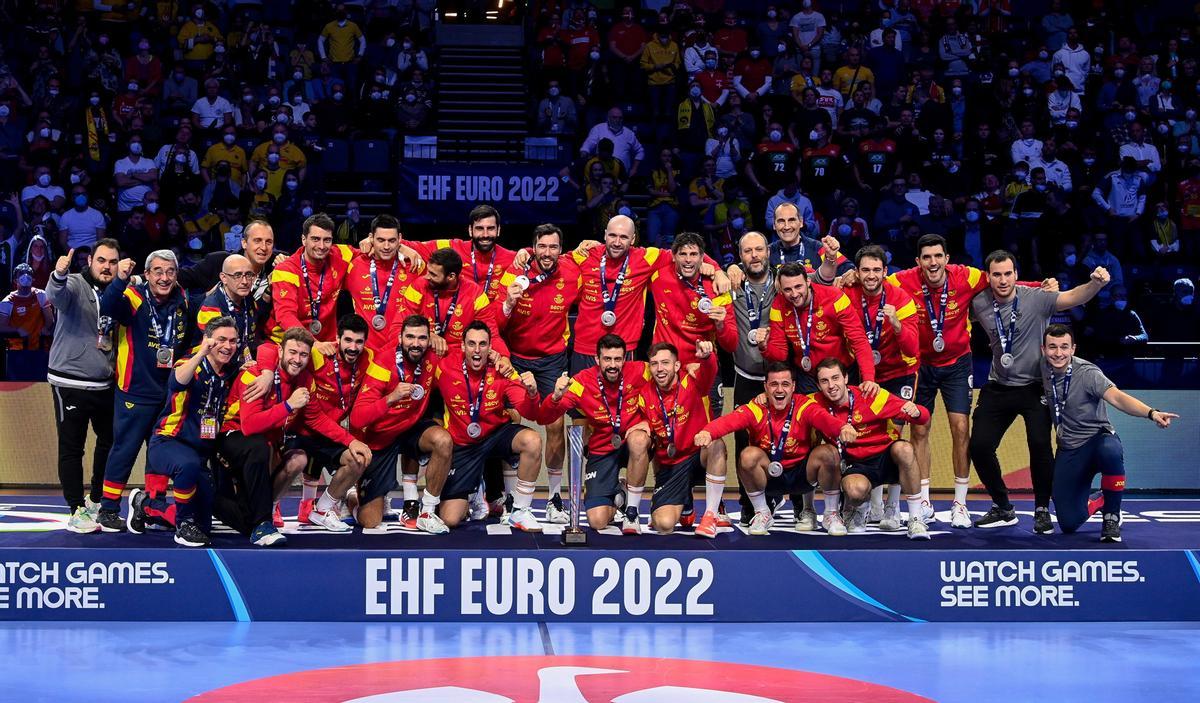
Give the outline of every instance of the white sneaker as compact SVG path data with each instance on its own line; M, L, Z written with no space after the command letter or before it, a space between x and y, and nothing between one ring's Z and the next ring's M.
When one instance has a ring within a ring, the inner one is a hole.
M541 532L543 528L529 508L515 508L503 518L503 523L511 527L528 532Z
M761 512L756 512L749 525L749 534L757 536L768 535L774 521L771 513Z
M482 491L476 491L471 496L469 500L469 516L471 520L476 521L486 520L489 515L489 507L483 494Z
M560 495L554 495L547 501L546 510L546 518L548 523L555 524L568 524L570 520L569 512L564 509L563 502Z
M314 508L309 516L309 522L314 525L321 527L332 532L344 532L351 531L352 528L344 522L339 516L339 509L335 505L335 508L325 512L321 512Z
M929 540L931 537L925 524L920 520L910 520L908 522L908 538L911 540Z
M808 509L803 509L796 518L795 527L796 531L805 532L816 531L817 517L815 511Z
M929 501L922 501L922 512L920 519L926 524L933 523L936 519L936 514L935 510Z
M964 529L972 527L972 520L969 512L967 508L964 504L958 502L954 502L951 511L951 527L956 528Z
M386 498L383 520L391 522L397 522L401 521L403 514L402 510L395 507L391 498Z
M826 514L822 520L822 524L826 532L831 536L845 536L847 533L847 528L839 512Z
M84 506L88 513L89 513L93 520L97 520L101 507L100 503L91 500L90 495L85 495L85 502Z
M101 527L89 510L85 507L81 506L75 510L69 519L67 525L67 530L74 533L81 534L95 533L100 531Z
M860 505L849 517L847 525L847 531L852 534L861 534L866 532L867 516L870 506Z
M884 507L881 505L877 506L872 504L869 509L866 519L867 524L874 524L880 522L884 516Z
M440 517L436 513L422 512L417 520L417 528L430 534L445 534L449 532L449 528Z
M881 531L888 532L897 531L902 529L898 508L888 504L884 509L883 518L879 521L878 528Z

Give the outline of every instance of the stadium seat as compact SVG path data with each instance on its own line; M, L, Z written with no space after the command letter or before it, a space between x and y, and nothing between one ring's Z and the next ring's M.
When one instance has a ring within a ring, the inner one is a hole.
M374 139L355 140L352 147L354 172L364 174L376 174L385 173L391 170L390 145L386 140Z
M350 148L347 140L329 139L324 141L323 166L327 173L344 173L350 171Z

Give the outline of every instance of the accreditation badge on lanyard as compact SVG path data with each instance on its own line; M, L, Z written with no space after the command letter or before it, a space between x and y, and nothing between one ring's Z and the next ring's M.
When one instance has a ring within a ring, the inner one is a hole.
M213 440L217 437L219 411L221 403L218 395L223 386L223 382L213 369L208 366L208 361L204 360L201 367L209 379L206 397L200 420L200 440ZM217 396L217 408L213 407L214 396Z

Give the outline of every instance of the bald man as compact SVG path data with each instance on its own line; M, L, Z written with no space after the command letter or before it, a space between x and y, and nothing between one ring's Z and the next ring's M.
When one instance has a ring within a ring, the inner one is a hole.
M258 305L252 294L252 287L256 274L248 258L239 254L231 254L224 259L219 276L219 283L204 299L197 314L197 328L202 330L209 321L218 317L230 317L234 319L238 333L238 346L234 360L238 364L251 360L259 342Z

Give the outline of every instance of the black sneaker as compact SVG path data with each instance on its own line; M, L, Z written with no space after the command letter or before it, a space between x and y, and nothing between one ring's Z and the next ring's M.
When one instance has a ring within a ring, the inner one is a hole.
M174 537L174 541L178 544L189 547L209 547L211 543L210 539L193 521L189 520L181 522L177 525Z
M642 530L638 508L633 506L627 506L624 510L624 522L622 526L622 533L626 535L638 535L642 534Z
M1115 514L1105 514L1103 517L1103 524L1101 536L1101 542L1108 543L1117 543L1122 542L1120 522L1120 517Z
M1053 526L1049 509L1045 507L1039 507L1035 509L1034 520L1034 532L1038 534L1049 534L1053 532Z
M117 511L101 509L98 514L97 520L103 532L110 533L115 533L124 532L126 528L125 521Z
M129 532L136 534L143 534L146 529L146 518L144 504L148 494L143 489L132 489L129 495L129 503L128 514L126 520L126 526Z
M407 527L410 523L414 526L420 514L420 500L404 500L401 513L401 522Z
M990 510L981 518L973 523L976 528L995 528L1013 526L1018 524L1018 520L1015 509L1011 508L1005 509L993 504Z
M768 495L766 498L767 505L770 512L773 516L778 507L784 500L782 496L774 496ZM753 508L751 508L751 513L754 513Z

